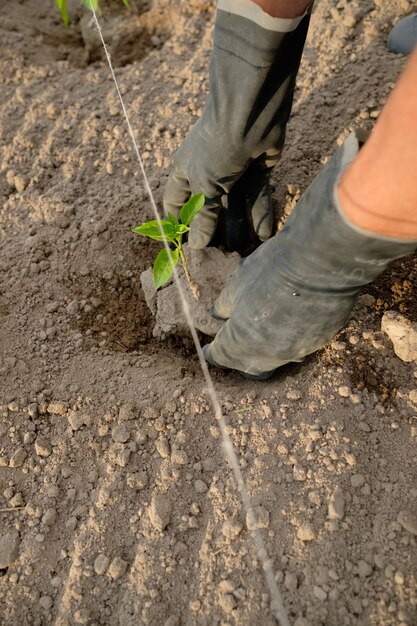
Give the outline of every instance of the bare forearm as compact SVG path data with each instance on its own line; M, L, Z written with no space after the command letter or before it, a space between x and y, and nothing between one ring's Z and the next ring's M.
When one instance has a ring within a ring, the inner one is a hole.
M273 17L286 18L292 18L301 16L312 2L312 0L250 0L259 6L268 14Z
M339 187L339 196L343 210L350 220L359 227L378 234L407 239L417 239L417 105L417 51L415 51L398 83L387 102L369 139L357 157L343 175Z

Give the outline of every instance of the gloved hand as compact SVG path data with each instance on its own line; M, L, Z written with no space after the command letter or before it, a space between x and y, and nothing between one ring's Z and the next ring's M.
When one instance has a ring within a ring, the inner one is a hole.
M251 204L254 229L260 239L265 241L272 235L272 211L269 192L268 177L270 170L280 157L285 137L285 129L292 105L295 81L309 24L309 14L292 20L282 20L270 17L254 3L249 17L223 10L221 6L234 3L219 3L216 20L210 70L209 93L203 115L191 130L173 159L173 164L164 195L164 210L178 216L182 205L192 194L204 193L207 203L190 226L189 243L192 248L203 248L209 244L215 232L219 213L223 206L222 199L240 179L241 189L251 190L246 194Z
M393 260L412 253L417 246L417 242L385 238L362 231L353 226L344 215L337 198L337 182L343 171L356 155L359 149L358 137L352 133L300 199L282 231L261 246L251 255L242 261L214 305L214 314L219 318L228 319L211 344L204 347L205 358L211 364L240 371L249 377L262 379L270 376L275 369L289 362L298 361L327 344L347 321L361 286L373 281Z

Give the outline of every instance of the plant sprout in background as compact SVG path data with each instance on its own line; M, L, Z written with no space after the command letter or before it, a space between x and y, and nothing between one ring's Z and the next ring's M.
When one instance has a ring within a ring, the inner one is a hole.
M174 245L174 249L168 253L166 249L162 249L157 256L153 266L153 278L155 289L157 289L165 284L171 277L173 273L173 269L180 259L187 280L193 295L197 300L199 296L198 289L192 280L189 273L186 258L183 250L182 241L183 235L190 230L190 226L193 220L204 205L205 199L204 194L198 194L193 196L185 203L180 212L180 221L169 212L166 219L162 219L160 225L156 219L131 229L133 232L148 237L157 241L163 241L163 237L161 231L162 228L167 241Z
M65 25L68 26L69 22L68 14L67 9L67 0L54 0L61 14L62 19ZM93 10L99 13L100 9L99 0L80 0L83 5L88 9ZM129 4L128 0L121 0L127 8Z

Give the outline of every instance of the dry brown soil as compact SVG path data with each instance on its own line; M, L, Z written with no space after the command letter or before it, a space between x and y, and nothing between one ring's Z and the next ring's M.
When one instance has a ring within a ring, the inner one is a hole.
M274 624L269 598L234 482L222 454L220 438L194 352L179 339L162 342L152 337L153 321L144 302L138 275L149 265L158 247L132 234L129 229L152 216L110 76L82 10L73 1L70 28L65 31L51 0L3 0L0 5L0 540L0 623L10 626L56 624L184 626L266 626ZM244 381L236 373L212 372L254 504L259 507L260 525L292 626L415 626L417 622L417 448L416 363L402 363L379 326L384 309L393 308L416 320L416 261L400 261L362 296L349 324L332 344L300 365L286 367L269 383ZM387 33L395 21L413 9L408 0L318 0L304 57L284 156L274 175L274 200L280 224L312 178L353 126L372 127L406 60L386 50ZM212 0L132 2L130 13L119 2L103 2L103 19L117 73L156 197L160 201L172 154L203 109L215 7Z

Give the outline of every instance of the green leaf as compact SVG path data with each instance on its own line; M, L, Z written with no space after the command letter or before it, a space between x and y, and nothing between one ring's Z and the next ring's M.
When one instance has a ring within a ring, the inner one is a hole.
M176 230L176 235L181 235L189 231L190 231L190 227L183 224L179 224Z
M160 251L154 263L153 270L153 278L155 289L157 289L166 283L172 275L173 269L169 259L168 253L165 248ZM179 254L177 249L169 253L172 259L174 266L176 266L178 262Z
M178 226L179 223L177 218L175 216L168 212L167 217L168 221L174 226Z
M129 0L122 0L124 4L128 9L129 7Z
M159 225L158 220L153 220L132 229L133 232L141 235L146 236L157 241L163 241L163 239ZM161 220L161 224L167 240L171 242L175 240L175 230L173 226L169 221L165 220Z
M90 10L98 11L99 9L99 0L82 0L85 7Z
M181 210L180 216L182 223L186 225L190 225L193 220L204 205L205 201L204 194L200 193L193 196L185 203Z
M68 27L69 21L67 10L67 7L66 0L55 0L57 6L60 11L61 15L61 17L66 27Z

